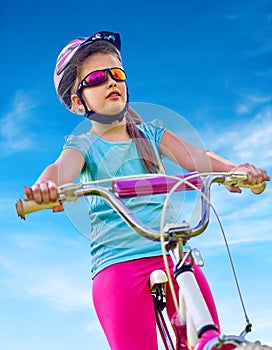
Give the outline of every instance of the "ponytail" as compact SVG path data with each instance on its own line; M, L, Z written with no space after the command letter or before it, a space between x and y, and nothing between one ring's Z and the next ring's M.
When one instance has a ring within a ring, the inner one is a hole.
M127 129L128 134L134 141L142 159L142 163L146 170L150 173L160 173L160 165L154 150L152 146L141 131L136 126L143 123L143 121L137 113L133 109L129 107L129 109L126 115Z

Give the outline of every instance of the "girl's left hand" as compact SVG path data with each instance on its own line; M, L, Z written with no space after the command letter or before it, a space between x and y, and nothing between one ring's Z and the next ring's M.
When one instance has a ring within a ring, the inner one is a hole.
M246 173L247 175L247 180L243 182L248 185L253 185L262 184L264 185L257 189L252 189L253 194L259 194L263 192L266 186L265 182L269 180L269 177L266 171L255 166L252 164L246 163L238 166L232 169L231 172L239 172ZM234 192L241 193L242 191L239 187L231 186L227 186L227 187L230 192Z

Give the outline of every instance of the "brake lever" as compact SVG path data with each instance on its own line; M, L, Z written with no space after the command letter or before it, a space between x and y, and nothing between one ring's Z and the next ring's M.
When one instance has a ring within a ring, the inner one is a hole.
M68 184L60 185L58 188L58 197L60 201L68 201L66 202L76 201L79 196L80 198L81 194L79 192L79 190L83 188L85 186L79 183L78 184L70 183L66 183Z

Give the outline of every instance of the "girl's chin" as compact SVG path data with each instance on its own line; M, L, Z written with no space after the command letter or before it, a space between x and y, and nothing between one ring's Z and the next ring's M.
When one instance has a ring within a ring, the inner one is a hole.
M116 115L119 114L124 110L125 106L124 104L117 104L119 105L112 106L108 108L106 108L98 112L99 114L110 115L108 116L112 115Z

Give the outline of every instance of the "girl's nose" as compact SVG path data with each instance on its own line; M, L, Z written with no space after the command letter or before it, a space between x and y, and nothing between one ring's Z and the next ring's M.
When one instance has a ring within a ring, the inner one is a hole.
M110 88L114 86L115 87L117 85L116 80L113 79L109 73L108 75L107 84L108 85L106 86Z

